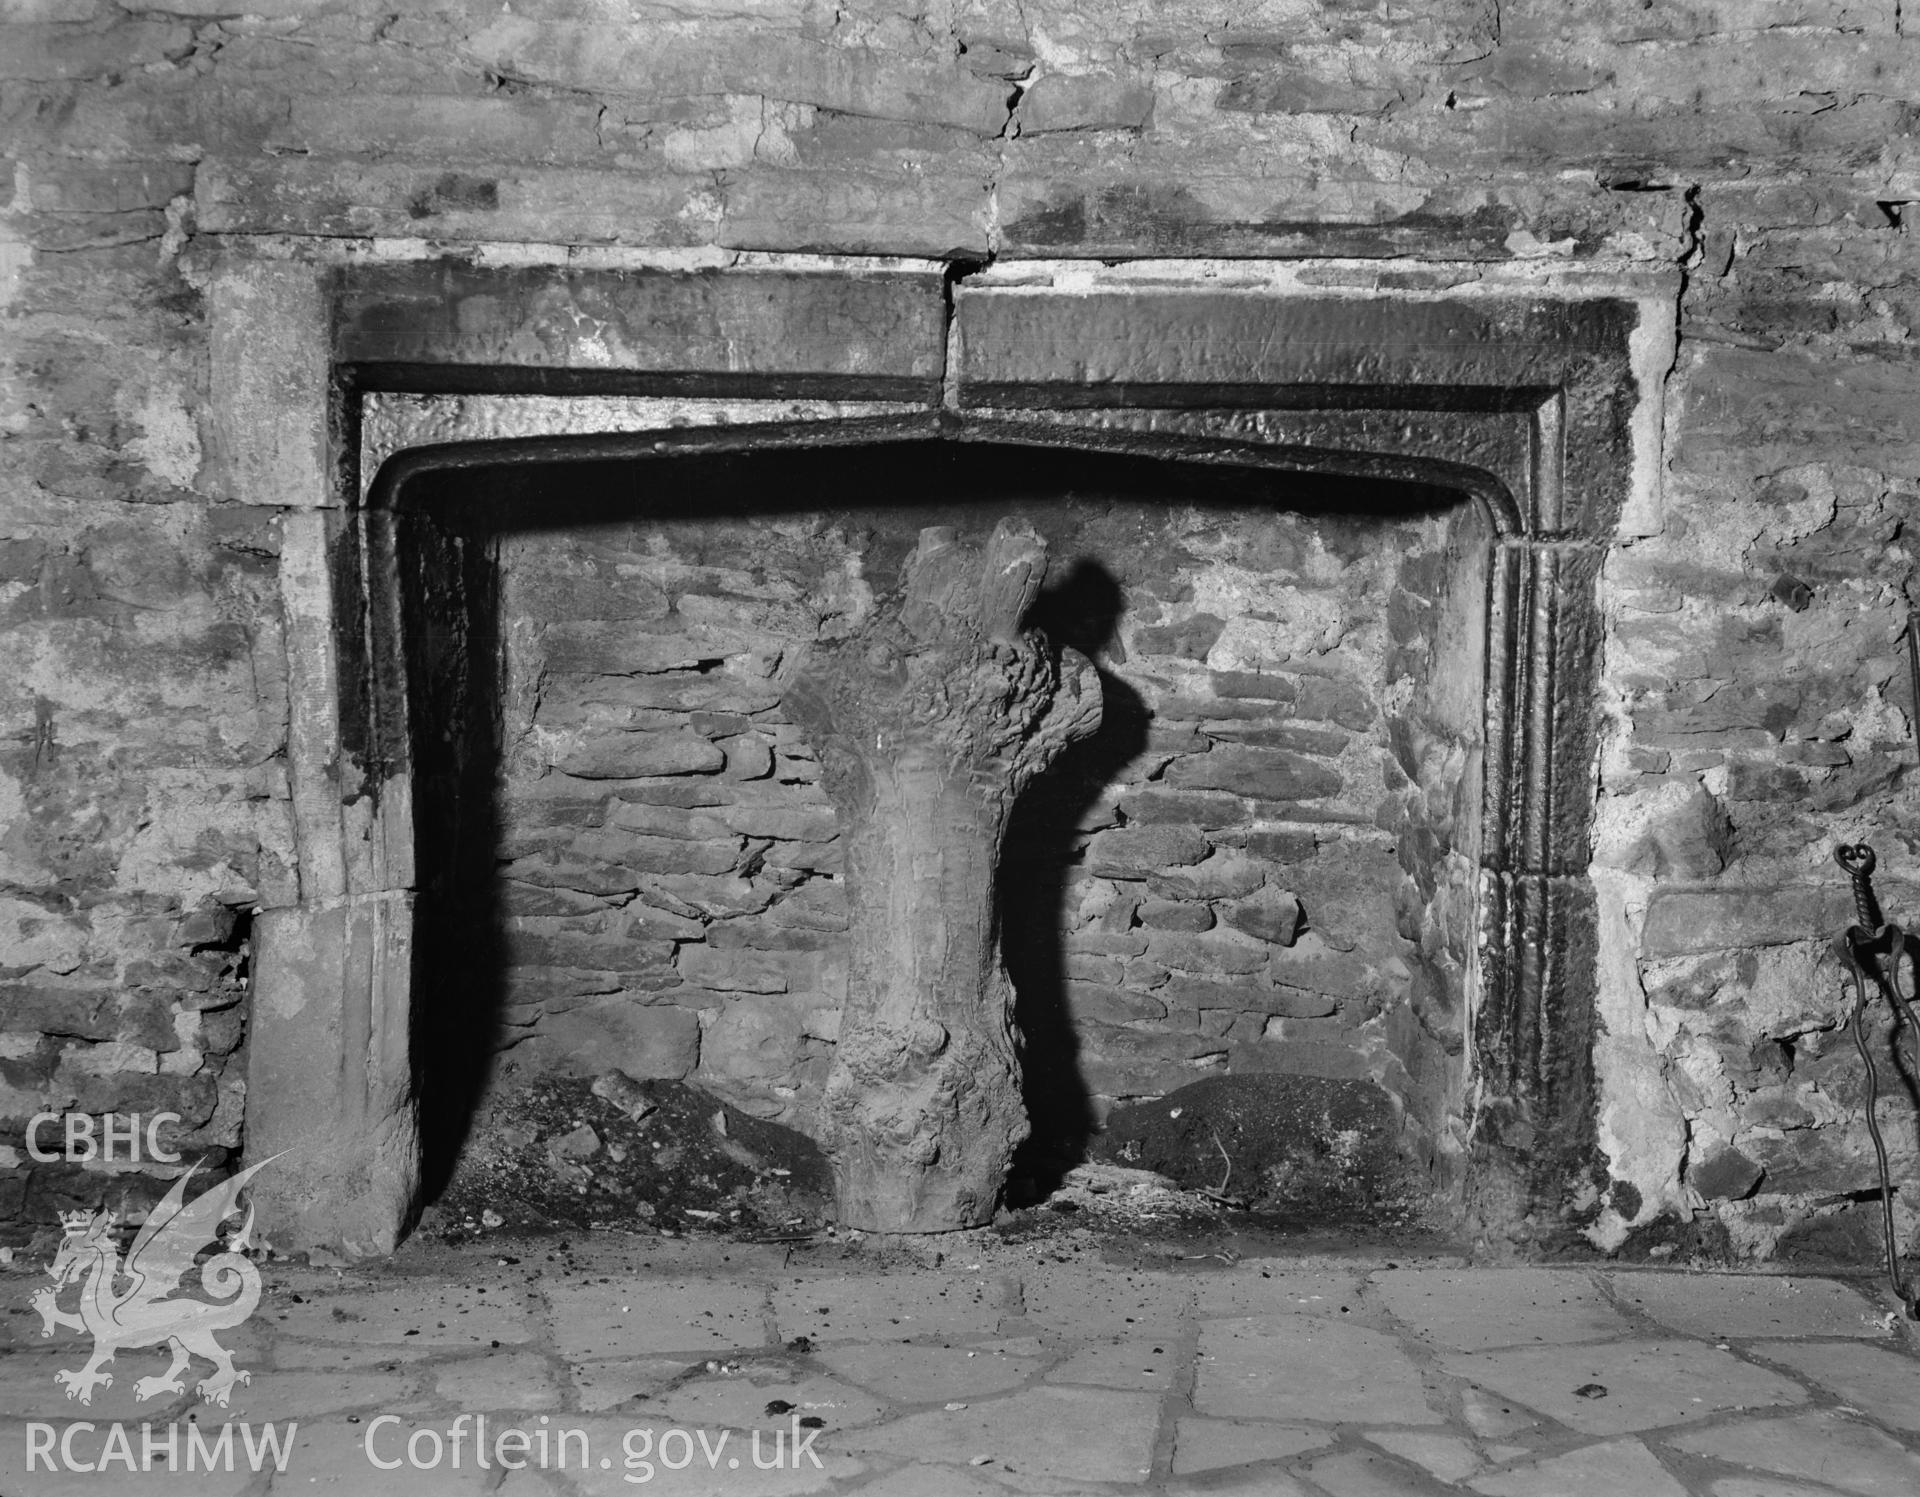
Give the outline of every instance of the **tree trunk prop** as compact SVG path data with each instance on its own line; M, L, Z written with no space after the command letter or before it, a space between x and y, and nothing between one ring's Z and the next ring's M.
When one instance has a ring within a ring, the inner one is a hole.
M1046 543L1025 521L1002 520L984 546L957 543L949 527L923 528L899 586L850 637L818 646L785 694L786 712L811 737L841 823L850 914L848 987L836 1056L824 1093L822 1141L833 1162L842 1225L884 1232L930 1232L972 1227L991 1220L1014 1148L1029 1134L1021 1098L1011 984L1000 958L996 887L1000 848L1009 813L1021 790L1070 743L1096 729L1100 718L1100 682L1089 660L1073 651L1054 652L1042 635L1019 626L1045 575Z

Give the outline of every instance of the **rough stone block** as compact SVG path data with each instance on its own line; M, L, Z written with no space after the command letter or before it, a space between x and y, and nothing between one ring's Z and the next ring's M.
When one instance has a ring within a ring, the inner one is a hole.
M699 1077L703 1083L725 1092L729 1086L761 1092L774 1085L795 1083L799 1078L797 1069L811 1052L807 1032L819 1003L817 995L794 994L746 996L716 994L717 1013L706 1026L703 1039Z
M748 837L819 843L832 841L838 833L837 820L831 807L808 805L790 808L770 805L741 804L723 807L715 815L730 830Z
M1246 836L1246 850L1255 857L1274 862L1291 864L1303 862L1314 856L1318 849L1318 841L1311 831L1265 829L1251 832Z
M1069 981L1065 990L1067 1010L1076 1022L1109 1026L1154 1024L1167 1018L1168 1007L1154 995L1130 988Z
M725 810L708 811L701 808L654 804L649 802L620 800L615 802L608 820L610 826L656 838L671 838L693 841L727 838L732 829L724 818ZM598 845L608 845L617 842L618 838L603 838Z
M1184 901L1162 900L1144 901L1137 909L1137 918L1140 925L1151 930L1163 930L1187 933L1201 933L1213 928L1215 921L1213 913L1206 905Z
M711 774L723 769L727 758L721 749L693 731L626 733L601 735L566 747L554 762L553 766L578 779L623 779L676 774Z
M462 53L483 66L506 76L568 89L662 98L731 94L792 101L847 115L951 125L989 137L1000 133L1009 115L1006 86L957 66L949 54L894 57L864 45L838 45L762 29L730 38L721 33L637 35L630 27L508 15L497 19L464 40Z
M740 862L741 844L738 838L699 841L612 832L590 831L577 836L572 849L579 858L600 860L641 874L726 874Z
M1175 793L1160 789L1146 788L1130 790L1119 799L1118 808L1130 822L1145 825L1186 824L1208 831L1232 826L1244 820L1245 808L1239 797L1230 794L1205 792Z
M1739 1200L1751 1195L1764 1177L1765 1171L1759 1164L1735 1148L1723 1147L1687 1171L1686 1181L1706 1200Z
M1290 947L1295 943L1302 921L1301 903L1293 894L1267 888L1258 896L1239 901L1222 909L1222 916L1228 925L1246 934L1278 946Z
M357 92L351 95L295 97L288 122L273 134L273 148L290 154L423 156L436 161L518 161L551 162L582 159L600 154L598 123L601 110L594 103L524 96L402 95Z
M1102 1029L1097 1045L1091 1045L1080 1057L1080 1070L1091 1093L1116 1098L1162 1095L1226 1067L1226 1042L1194 1034L1167 1034L1121 1027Z
M1849 462L1893 471L1911 471L1920 460L1920 417L1907 397L1901 372L1880 360L1708 345L1696 352L1686 379L1688 419L1675 441L1675 470L1723 479L1736 475L1775 474L1814 453L1845 452Z
M111 989L82 986L67 987L44 981L0 984L0 1020L9 1032L40 1032L103 1041L114 1037L118 1024L118 995Z
M1065 968L1068 978L1075 982L1113 985L1121 982L1127 966L1116 958L1086 953L1070 952L1065 955Z
M775 925L822 932L843 932L847 924L847 910L844 888L835 882L824 880L808 883L770 904L766 918Z
M428 163L365 163L280 158L263 161L229 159L204 161L195 185L199 227L210 233L252 233L432 235L447 240L683 245L703 241L712 216L706 185L677 177L525 166L459 171Z
M1242 671L1212 671L1208 679L1214 693L1220 698L1243 698L1273 702L1289 702L1294 701L1298 687L1295 678L1284 675Z
M1641 944L1644 956L1655 958L1794 942L1838 931L1853 919L1850 892L1844 884L1763 889L1657 890L1648 908Z
M1016 118L1022 135L1068 130L1135 130L1145 124L1154 100L1150 83L1144 78L1094 74L1042 73L1020 97Z
M1132 931L1083 930L1070 933L1063 939L1062 946L1064 951L1070 954L1085 954L1129 958L1142 956L1147 953L1149 939L1145 933Z
M542 1019L533 1038L526 1042L531 1056L564 1074L593 1077L614 1066L636 1079L680 1079L691 1073L701 1054L701 1030L696 1014L671 1005L642 1005L620 996L596 999Z
M534 856L517 858L502 870L505 877L520 884L568 890L591 896L630 895L639 888L639 874L625 864L542 852Z
M1191 935L1166 933L1151 935L1145 954L1152 960L1176 971L1201 975L1220 974L1245 974L1263 971L1267 963L1267 948L1263 945L1217 934Z
M1292 801L1318 799L1337 793L1342 787L1342 776L1325 764L1286 750L1223 744L1206 754L1183 757L1170 768L1165 779L1175 789L1216 789L1263 800Z
M1096 876L1136 880L1163 869L1199 863L1211 851L1208 842L1196 828L1174 825L1121 828L1098 833L1089 844L1086 868Z
M773 772L776 759L773 743L758 733L748 733L724 740L724 748L727 758L725 773L730 780L753 781L767 779Z
M744 948L723 949L703 944L688 944L679 949L675 964L689 983L719 992L769 994L786 992L791 985L786 965L774 957L756 954Z
M1276 996L1271 985L1262 978L1252 976L1212 979L1175 975L1152 991L1172 1010L1224 1010L1265 1015Z
M1130 632L1130 648L1134 654L1168 656L1193 660L1204 660L1225 627L1225 621L1211 614L1201 612L1174 623L1136 626Z
M1349 741L1346 734L1292 725L1238 721L1205 725L1205 736L1214 740L1263 747L1276 748L1325 757L1338 756L1347 746Z
M165 64L169 56L183 55L192 48L192 32L177 20L123 23L103 29L58 24L61 18L53 17L45 21L11 21L6 28L6 46L0 49L0 79L47 81L101 78Z
M846 170L746 169L730 184L726 213L715 237L726 247L744 249L788 249L801 244L819 252L951 258L982 254L989 247L991 210L987 182L992 167L984 154L940 173L854 173Z
M1221 849L1191 868L1170 868L1151 873L1146 880L1149 892L1163 899L1194 901L1232 899L1249 893L1265 882L1266 870L1258 860L1229 849Z

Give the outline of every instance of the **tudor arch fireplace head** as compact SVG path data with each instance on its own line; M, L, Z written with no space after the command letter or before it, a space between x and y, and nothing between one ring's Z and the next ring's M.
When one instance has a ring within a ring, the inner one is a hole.
M914 375L776 377L668 391L662 375L486 365L489 353L569 361L553 309L513 304L523 273L385 271L322 287L345 411L334 438L393 461L332 520L294 522L282 566L294 635L295 799L305 838L299 899L263 914L248 1120L250 1150L301 1137L313 1158L272 1204L284 1239L383 1250L451 1159L504 1028L545 1065L591 1068L616 1047L636 1070L690 1076L746 1109L819 1129L846 988L846 812L790 682L905 596L929 526L982 556L1003 519L1042 537L1053 565L1020 617L1054 670L1077 650L1100 680L1103 718L1018 806L983 874L1020 1004L1025 1107L1039 1136L1070 1156L1111 1107L1211 1075L1282 1074L1376 1087L1389 1100L1400 1152L1442 1202L1508 1234L1588 1172L1593 1157L1591 893L1584 880L1597 547L1628 487L1631 305L1607 300L1313 304L1320 341L1248 351L1247 316L1300 317L1287 297L960 298L961 353L943 390ZM712 295L637 275L548 278L576 302ZM1150 352L1200 338L1224 351L1202 378Z

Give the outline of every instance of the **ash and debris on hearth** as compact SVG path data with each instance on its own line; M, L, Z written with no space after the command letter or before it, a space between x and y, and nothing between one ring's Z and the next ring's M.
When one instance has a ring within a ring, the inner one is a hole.
M1387 1094L1367 1081L1270 1074L1205 1078L1155 1100L1116 1109L1090 1151L1096 1160L1155 1171L1179 1187L1243 1210L1268 1227L1376 1231L1419 1225L1427 1211L1429 1190L1399 1148L1399 1122Z
M615 1069L593 1079L546 1076L502 1093L478 1116L449 1186L422 1219L421 1230L454 1241L495 1232L598 1229L714 1232L753 1237L808 1235L820 1227L832 1199L831 1173L816 1143L792 1129L748 1115L696 1087L674 1081L636 1081Z

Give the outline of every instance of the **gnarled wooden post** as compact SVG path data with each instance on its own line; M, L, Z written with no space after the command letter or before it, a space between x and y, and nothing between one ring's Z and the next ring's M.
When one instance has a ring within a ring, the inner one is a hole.
M833 1162L842 1225L886 1232L928 1232L977 1226L991 1218L1013 1150L1028 1135L1015 1052L1012 988L1000 958L995 886L1001 840L1015 797L1067 744L1098 727L1099 681L1089 661L1071 650L1058 660L1042 637L1019 626L1046 573L1046 542L1023 521L1002 520L984 547L961 544L945 526L923 529L896 591L851 637L818 646L784 696L788 714L812 739L841 822L850 909L848 989L835 1061L825 1089L822 1141Z

